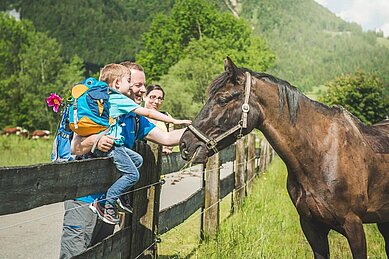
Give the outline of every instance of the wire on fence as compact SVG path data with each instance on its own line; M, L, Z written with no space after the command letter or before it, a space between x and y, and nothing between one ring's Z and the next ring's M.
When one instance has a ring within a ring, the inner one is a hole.
M212 204L207 208L205 209L197 215L185 222L186 224L193 221L194 220L198 218L207 211L218 204L223 200L221 199L218 200L218 201ZM236 189L232 192L236 192L247 186L250 182L254 180L255 177L258 177L254 174L247 182L237 189ZM182 236L184 236L179 230L175 228L176 231ZM166 230L170 230L172 229L168 229Z
M133 259L137 259L141 257L144 253L145 252L155 245L156 243L160 243L161 242L160 238L155 238L153 243L150 245L138 255Z

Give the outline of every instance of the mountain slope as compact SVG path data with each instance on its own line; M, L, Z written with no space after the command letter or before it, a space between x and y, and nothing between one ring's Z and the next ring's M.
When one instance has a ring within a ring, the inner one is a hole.
M238 16L247 19L252 26L254 33L263 37L277 56L276 66L267 72L286 80L305 91L309 91L342 74L354 72L359 69L369 72L375 72L387 82L389 82L389 55L388 40L373 32L363 32L358 24L345 22L323 7L312 0L212 0L222 11L229 10ZM0 9L7 10L14 8L20 11L22 18L26 18L32 21L38 30L47 32L49 36L57 39L63 46L63 55L68 61L75 53L87 62L88 68L99 67L106 63L128 60L133 60L136 54L141 50L143 45L141 36L143 32L147 31L154 16L161 12L170 12L175 0L129 0L125 1L115 0L109 2L101 0L92 1L88 0L68 1L46 0L27 1L19 0L5 0Z
M254 32L266 38L269 45L278 57L277 64L270 72L290 82L300 88L307 91L326 82L343 73L351 73L359 69L369 72L375 72L389 82L389 50L383 47L378 41L383 39L373 32L362 32L361 27L354 23L345 22L323 7L312 0L287 1L283 0L245 0L240 2L241 6L240 16L246 18L253 27Z

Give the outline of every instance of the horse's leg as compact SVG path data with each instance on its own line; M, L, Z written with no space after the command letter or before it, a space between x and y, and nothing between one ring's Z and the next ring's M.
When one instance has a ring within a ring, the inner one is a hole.
M377 223L378 228L383 237L385 241L385 249L388 259L389 257L389 222L384 222L386 223Z
M305 235L311 247L314 254L314 259L319 259L330 258L329 253L328 234L330 229L325 225L320 223L315 223L311 221L306 220L301 217L300 218L300 224Z
M354 220L346 220L346 221L343 226L344 234L347 239L354 259L361 258L365 259L367 256L366 240L362 222L356 215Z

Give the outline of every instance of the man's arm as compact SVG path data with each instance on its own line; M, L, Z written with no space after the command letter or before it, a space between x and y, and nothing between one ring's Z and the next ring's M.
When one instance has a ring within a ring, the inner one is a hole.
M82 137L77 135L75 133L72 141L71 144L71 150L72 154L79 155L83 155L91 151L92 148L99 135L97 134L86 137ZM97 148L100 150L104 152L108 152L112 147L114 142L114 138L111 136L104 136L98 141Z
M160 129L157 127L155 127L146 135L145 139L162 145L169 146L174 146L179 144L179 141L181 137L186 129L187 128L176 130L174 130L170 132L165 132Z

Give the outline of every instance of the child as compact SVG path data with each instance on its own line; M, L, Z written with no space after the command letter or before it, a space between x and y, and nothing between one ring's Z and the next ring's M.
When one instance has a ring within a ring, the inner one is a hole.
M164 122L178 124L190 124L191 120L177 120L161 113L157 111L141 107L129 98L131 86L130 81L130 70L123 65L115 64L107 64L100 72L100 76L99 80L105 82L113 89L110 95L110 116L115 119L115 123L110 128L108 134L115 138L114 148L107 154L113 158L116 168L123 174L108 190L106 194L105 202L96 200L89 207L105 222L111 224L117 224L120 222L117 214L115 203L130 213L129 209L123 206L119 197L133 186L134 186L139 179L139 169L144 159L136 152L124 146L124 138L121 133L124 126L121 121L121 117L125 117L130 112Z

